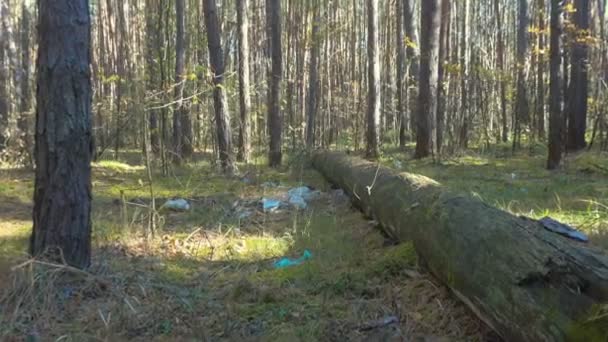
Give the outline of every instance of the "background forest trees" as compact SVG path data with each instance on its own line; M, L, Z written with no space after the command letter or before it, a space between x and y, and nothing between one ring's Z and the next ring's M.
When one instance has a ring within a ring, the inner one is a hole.
M257 156L268 156L272 165L280 165L282 152L322 146L363 150L374 158L382 149L418 143L416 156L446 156L466 148L508 144L515 150L551 140L553 167L559 165L558 155L592 146L608 150L607 95L606 5L604 0L572 0L557 2L545 0L437 2L438 20L424 24L420 0L286 0L282 1L258 0L91 0L93 101L95 156L111 155L127 149L143 149L147 133L155 159L166 170L171 163L190 159L194 150L212 151L225 168L232 169L233 160L251 161ZM0 153L7 162L31 163L34 107L32 55L36 52L36 5L30 0L0 0ZM419 50L429 44L438 57L429 59ZM555 32L561 19L564 31ZM215 20L208 14L215 8Z

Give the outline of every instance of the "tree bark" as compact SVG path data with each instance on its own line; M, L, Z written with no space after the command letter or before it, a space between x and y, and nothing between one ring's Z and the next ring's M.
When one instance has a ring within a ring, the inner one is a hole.
M407 75L408 75L406 96L409 100L409 104L410 130L416 130L416 121L417 115L416 108L418 96L416 91L417 91L419 72L419 43L420 45L417 28L414 22L415 2L414 0L404 0L404 20L406 39L406 55L408 70ZM402 122L402 125L407 125L407 122ZM401 128L405 131L406 127Z
M91 116L90 45L89 0L39 0L38 5L38 36L36 138L35 154L36 170L34 193L33 230L31 238L30 251L34 257L48 252L57 260L64 260L70 265L81 268L89 267L91 252L91 137L92 133Z
M513 148L519 147L521 136L522 124L529 122L529 103L527 87L526 83L527 79L528 64L529 38L529 0L518 0L518 7L519 11L518 16L517 45L517 86L516 103L514 117L514 133Z
M271 69L269 73L270 78L269 83L268 110L268 128L270 136L269 163L270 167L277 167L281 165L282 161L282 129L281 104L280 97L281 93L282 71L282 55L281 36L282 32L281 17L281 0L266 0L266 6L269 36L269 49L271 57Z
M378 0L367 0L368 16L367 35L368 72L368 100L367 119L366 142L366 157L376 159L380 154L380 134L379 130L380 120L381 90L379 47L378 26Z
M10 82L9 77L9 71L7 57L9 46L8 47L11 37L9 37L9 25L8 21L9 17L9 9L8 0L0 0L0 153L6 149L6 144L8 136L8 132L9 112L10 108L9 103L9 86Z
M551 0L551 14L550 25L551 29L550 38L550 95L549 102L550 110L548 155L547 168L551 170L559 167L561 162L564 144L563 141L563 127L562 94L562 83L563 79L562 74L562 53L563 15L563 0Z
M506 79L504 63L505 53L504 54L505 46L503 35L503 22L500 10L500 0L494 0L494 14L496 19L497 33L497 66L499 74L501 117L502 124L501 135L502 142L508 142L508 127L507 110Z
M435 127L437 107L438 67L440 29L441 21L441 0L426 0L422 2L421 23L421 44L420 67L419 87L417 113L416 148L414 157L418 159L430 156L433 152L435 145Z
M214 92L213 92L215 115L217 144L219 151L219 155L222 167L225 173L230 174L235 173L235 167L232 149L232 140L228 106L226 91L223 83L224 79L224 62L220 28L218 19L216 1L214 0L203 0L203 6L205 25L207 29L207 38L210 62L213 75Z
M239 83L240 122L239 129L239 135L237 159L246 163L250 162L251 148L251 133L250 114L251 106L249 64L250 60L249 53L249 25L248 20L249 0L236 0L237 19L238 29Z
M396 15L397 17L395 31L396 35L397 57L397 73L396 77L397 95L397 112L399 119L400 126L399 127L399 144L400 148L404 148L406 143L407 113L404 90L404 84L408 83L403 81L406 76L405 69L405 45L406 43L404 37L404 0L396 0Z
M589 0L576 0L574 4L576 11L573 15L575 28L574 39L571 58L571 72L568 101L568 116L567 149L571 151L583 150L586 146L585 135L586 131L588 91L588 66L589 60L588 43L585 38L589 35L589 21L590 11Z
M314 2L313 14L311 50L309 78L309 87L306 111L306 146L310 149L314 148L315 142L315 126L317 103L318 73L319 53L321 42L321 37L319 33L320 19L320 6L319 2Z
M433 180L420 175L403 173L398 174L384 167L339 153L319 152L313 156L313 164L329 181L345 190L365 213L379 222L386 234L400 241L412 241L421 259L433 275L451 290L467 306L506 341L564 341L569 340L602 341L608 337L608 321L606 317L595 320L590 318L608 302L608 255L598 249L573 241L544 229L541 223L531 219L518 217L490 206L476 198L451 192Z
M20 86L20 94L18 126L21 143L21 150L22 158L28 163L32 162L29 158L31 157L29 127L29 118L31 106L30 75L30 66L31 62L30 47L30 14L27 6L23 3L22 10L20 37L21 63L20 68Z

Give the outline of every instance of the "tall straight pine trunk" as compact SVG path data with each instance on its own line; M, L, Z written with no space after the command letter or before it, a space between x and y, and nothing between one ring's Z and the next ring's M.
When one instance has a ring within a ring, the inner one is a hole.
M34 195L33 230L30 243L30 254L37 256L44 253L58 261L64 261L75 267L84 268L90 266L91 248L91 183L92 125L91 120L90 41L91 25L88 0L39 0L38 5L38 34L36 136L35 153L36 165Z
M368 56L368 98L367 121L366 148L366 157L371 158L377 158L380 153L379 147L380 143L380 134L379 130L380 120L381 92L381 78L380 73L378 25L378 0L367 0L368 14L368 28L367 26L368 36L367 50Z
M282 69L282 57L281 36L282 32L281 23L281 0L267 0L266 5L269 39L271 62L268 102L268 130L270 135L269 164L272 167L277 167L281 165L282 161L282 128L281 103L280 99L281 93Z
M417 113L418 115L417 120L416 143L415 158L422 158L430 156L433 151L435 143L435 128L437 105L439 45L441 18L441 0L426 0L421 3L422 8L421 17L421 44L420 67L419 87Z

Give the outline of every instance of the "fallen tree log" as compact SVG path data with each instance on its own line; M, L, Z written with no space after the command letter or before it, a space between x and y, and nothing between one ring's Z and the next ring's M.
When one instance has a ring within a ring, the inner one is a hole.
M536 220L515 216L491 206L474 197L452 192L433 180L423 176L397 172L342 153L321 151L313 154L313 165L329 181L345 190L361 210L379 222L386 234L400 241L412 241L421 259L432 274L443 283L482 320L507 341L608 341L608 317L604 315L608 309L608 255L601 250L548 231Z

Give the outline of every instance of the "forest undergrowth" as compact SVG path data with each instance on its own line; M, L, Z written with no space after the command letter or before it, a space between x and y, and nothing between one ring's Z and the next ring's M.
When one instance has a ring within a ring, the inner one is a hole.
M226 178L200 156L198 161L172 169L169 176L154 174L153 181L157 206L174 197L187 199L193 207L187 212L158 211L158 227L153 237L144 235L150 200L145 169L137 151L123 154L119 160L102 160L94 164L93 266L85 272L62 265L30 260L25 253L31 222L32 174L25 170L6 168L0 173L0 339L37 341L194 340L340 341L345 340L372 340L387 341L402 337L418 341L465 340L492 340L494 335L459 303L421 267L410 243L396 245L383 236L372 221L364 217L312 170L295 161L283 170L272 170L258 165L241 166L240 177ZM488 151L479 151L440 161L411 161L410 152L385 151L381 163L405 171L424 174L452 188L478 196L490 204L521 215L535 217L550 216L580 228L591 236L592 243L608 249L608 163L593 151L569 157L563 171L553 172L543 170L544 156L532 149L512 155L505 148ZM258 205L261 198L281 197L289 188L306 184L322 192L305 210L285 209L265 214ZM283 257L298 257L307 250L313 255L301 265L276 270L272 263Z

